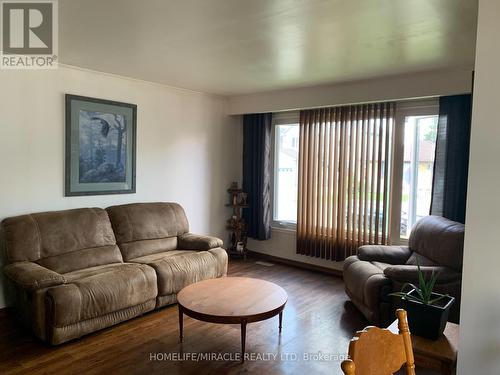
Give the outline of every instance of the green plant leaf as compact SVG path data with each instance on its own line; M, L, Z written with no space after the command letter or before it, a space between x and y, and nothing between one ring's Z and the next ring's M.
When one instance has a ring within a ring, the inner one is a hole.
M438 278L438 274L433 270L428 281L426 279L422 271L417 256L418 281L419 285L418 287L412 283L404 283L402 287L400 292L396 292L388 294L391 296L399 297L403 299L405 298L409 300L419 302L427 305L431 305L434 303L449 295L439 297L434 299L431 299L434 287L436 283ZM408 295L409 292L404 292L409 286L415 291L417 295Z
M401 292L405 292L403 291L408 287L410 287L414 289L416 287L412 284L407 282L403 284L401 290Z
M416 302L420 303L424 303L423 302L419 297L415 297L411 295L407 295L403 298L405 299Z
M421 292L417 286L416 286L412 283L404 283L402 287L400 292L394 292L389 294L389 296L393 296L398 297L402 299L406 298L406 299L415 301L423 303L423 300ZM410 295L407 294L412 291L411 290L407 292L404 291L409 287L413 290L415 290L417 294L416 296Z
M407 295L406 294L405 292L394 292L387 295L397 297L403 298Z
M420 294L424 303L427 303L429 299L429 294L427 284L422 271L421 270L419 262L417 256L417 266L418 270L419 286Z
M419 297L415 297L404 292L393 292L395 293L390 293L389 296L401 297L399 298L404 299L405 299L413 301L422 303L422 302Z
M421 289L417 287L413 284L412 283L408 283L408 285L411 285L416 292L417 292L418 296L422 301L422 303L425 299L425 298ZM413 297L416 298L418 297Z
M430 298L434 288L434 286L437 280L438 276L438 275L434 273L434 269L432 272L431 279L429 283L429 300Z
M428 304L431 305L435 304L436 302L441 301L439 300L449 297L447 298L451 297L447 294L446 295L442 295L436 298L431 300Z

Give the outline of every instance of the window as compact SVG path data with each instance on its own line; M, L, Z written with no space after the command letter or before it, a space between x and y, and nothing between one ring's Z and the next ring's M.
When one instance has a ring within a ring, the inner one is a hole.
M401 207L400 238L408 238L412 227L419 220L423 217L429 214L432 192L433 172L436 142L437 127L438 115L431 116L408 116L405 118L404 131L404 154L402 184Z
M273 219L275 226L288 227L293 227L297 219L297 203L298 169L299 137L299 129L298 116L282 115L277 114L273 120L274 126L274 188L273 195L274 199L273 212Z
M425 102L399 103L396 122L396 136L394 162L394 174L391 224L392 242L397 244L406 242L415 223L423 217L429 215L431 201L438 118L438 106L437 101L429 101Z
M412 227L418 220L429 214L431 199L438 116L438 105L437 100L403 102L397 103L392 166L388 176L393 175L389 189L391 193L390 206L391 213L390 217L391 237L392 243L406 243ZM274 154L273 207L273 226L295 229L297 220L298 172L299 137L299 112L274 113L273 120ZM386 164L382 164L383 171Z

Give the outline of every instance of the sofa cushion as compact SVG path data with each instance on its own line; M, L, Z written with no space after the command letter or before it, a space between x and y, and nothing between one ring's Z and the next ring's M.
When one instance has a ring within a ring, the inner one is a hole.
M186 286L202 280L221 277L227 275L227 265L228 259L226 251L221 248L217 248L206 251L177 251L175 255L166 254L160 258L152 257L145 257L137 258L131 261L147 264L156 270L158 283L158 295L161 296L177 293Z
M178 249L188 249L207 250L223 246L223 241L216 237L210 236L198 235L190 233L186 233L178 237Z
M125 260L163 251L172 250L177 248L177 236L187 233L189 230L189 225L184 210L179 204L173 203L137 203L108 207L107 209L118 244Z
M386 263L391 264L401 264L407 261L411 254L412 253L408 246L397 246L375 245L365 245L359 247L357 256L360 260L369 261L374 261Z
M388 267L384 270L384 274L392 280L395 280L404 283L413 283L418 285L419 279L418 267L413 265L395 265ZM447 267L439 266L420 266L420 270L424 276L425 280L430 280L433 274L437 277L436 282L437 284L454 282L461 280L461 273Z
M345 285L349 292L355 296L361 302L372 310L376 309L380 303L390 291L391 287L391 282L384 274L385 265L379 263L375 264L365 261L359 260L358 256L351 256L346 259L343 269L343 276Z
M8 262L25 261L35 261L45 267L58 272L65 272L90 266L108 263L122 262L122 257L116 246L116 240L106 211L99 208L84 208L79 209L39 213L7 218L2 223L5 236L6 253Z
M174 237L187 233L189 230L188 222L183 208L178 203L138 203L114 206L106 208L108 213L117 239L117 243L120 244L133 241Z
M175 250L169 250L171 251L166 251L147 255L135 258L130 260L130 262L134 262L147 264L162 260L163 258L168 257L179 255L185 255L196 252L197 251Z
M433 261L427 258L426 257L415 252L414 251L408 260L407 260L405 264L408 265L432 266L438 265Z
M51 327L48 340L51 345L57 345L110 326L137 317L154 309L156 305L156 301L153 299L144 303L126 308L93 318L81 321L67 326L59 327ZM107 370L111 373L116 373L116 370ZM101 350L98 346L95 350ZM121 344L121 341L116 344ZM72 373L70 370L67 371Z
M442 217L434 216L427 216L418 221L412 229L409 240L409 245L411 250L433 261L438 265L445 265L458 271L462 270L464 235L464 225L460 223L452 221Z
M51 323L55 327L61 327L144 303L156 297L157 293L156 275L153 269L143 264L122 263L97 267L87 270L80 270L73 273L65 274L66 279L71 281L71 283L50 288L47 292L47 297L49 302Z
M373 261L374 262L369 262L373 265L378 268L379 268L383 273L385 269L391 266L391 264L381 262Z
M66 283L71 283L78 280L92 276L115 270L119 267L126 265L123 263L114 263L111 264L96 266L64 273L62 275L66 281Z
M65 273L80 269L85 269L91 267L122 262L122 256L118 246L113 245L94 248L90 248L54 256L43 258L35 262L47 268L55 271L59 273Z
M141 240L124 243L120 244L120 249L126 261L128 261L131 259L143 256L167 251L176 249L178 244L178 237L168 237L168 238L145 240Z

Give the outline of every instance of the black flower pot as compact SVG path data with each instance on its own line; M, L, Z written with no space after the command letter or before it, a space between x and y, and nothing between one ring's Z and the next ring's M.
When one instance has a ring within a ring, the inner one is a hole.
M407 298L403 298L403 304L404 308L407 312L407 318L411 334L431 339L432 340L437 340L444 331L448 318L450 309L455 299L449 295L440 300L434 305L427 305ZM413 297L417 296L417 292L414 289L406 294ZM435 299L443 295L432 292L431 299Z

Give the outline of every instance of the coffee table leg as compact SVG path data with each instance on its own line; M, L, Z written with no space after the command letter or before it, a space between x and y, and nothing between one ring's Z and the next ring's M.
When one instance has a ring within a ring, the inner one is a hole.
M282 331L282 324L283 312L282 310L279 314L279 333L283 332Z
M241 362L244 362L245 350L246 332L246 328L247 322L245 319L241 321Z
M179 333L180 343L184 342L183 341L183 311L181 305L178 305L179 315Z

